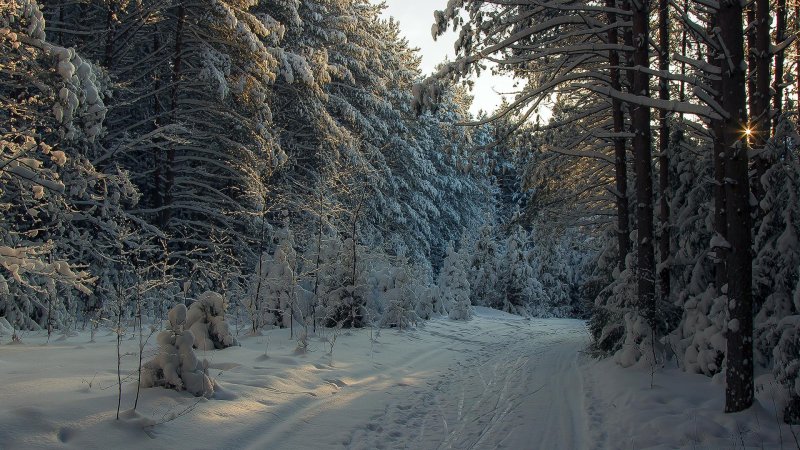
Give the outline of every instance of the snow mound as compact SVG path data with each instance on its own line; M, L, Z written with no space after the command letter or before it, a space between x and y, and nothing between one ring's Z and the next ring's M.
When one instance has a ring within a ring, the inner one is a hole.
M189 307L185 320L187 329L191 331L195 338L194 347L200 350L224 349L239 344L231 332L228 324L225 319L225 312L228 306L222 295L211 291L206 291Z
M154 359L148 362L143 369L141 385L145 387L162 386L179 390L185 390L196 396L211 397L214 391L212 382L208 376L208 362L205 360L199 361L193 350L195 338L191 330L185 329L187 314L186 305L178 304L169 311L168 317L170 322L166 330L159 333L157 339L159 346L159 352Z
M0 336L9 336L13 335L14 330L12 326L10 324L5 317L0 317Z

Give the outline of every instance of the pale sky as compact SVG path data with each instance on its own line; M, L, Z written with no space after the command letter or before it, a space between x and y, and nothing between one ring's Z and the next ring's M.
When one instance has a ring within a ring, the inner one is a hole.
M455 61L454 43L457 36L452 30L434 41L431 35L431 27L434 22L433 11L446 8L447 0L385 0L388 7L384 12L385 15L394 17L399 23L404 36L408 39L410 46L419 48L422 59L421 68L424 74L431 74L435 69L436 65L448 58ZM510 78L493 76L488 73L483 73L476 81L472 94L475 98L471 110L475 115L480 109L491 113L501 102L502 98L498 92L513 92L513 82Z

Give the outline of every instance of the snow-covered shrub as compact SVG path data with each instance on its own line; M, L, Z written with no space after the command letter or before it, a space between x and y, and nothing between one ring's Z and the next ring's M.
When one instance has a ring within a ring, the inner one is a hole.
M692 296L685 302L683 316L679 326L670 337L676 352L681 359L681 365L687 372L701 373L711 377L722 370L727 347L725 334L726 328L726 297L719 295L713 285L698 295Z
M529 255L529 250L526 248L529 236L524 229L518 226L515 232L511 233L505 242L505 253L499 263L499 271L500 287L504 288L504 294L501 309L510 313L526 316L530 314L532 309L539 307L538 316L545 316L549 314L542 308L545 297L539 277L540 273L535 273L532 263L536 263L539 261L532 261Z
M419 321L416 311L417 299L413 296L411 269L402 259L396 265L389 263L384 270L373 272L370 277L375 279L376 287L373 291L374 302L379 302L382 306L381 326L407 328L415 324Z
M468 274L468 281L471 288L470 292L471 304L496 308L500 308L503 302L498 277L498 263L502 253L497 242L497 230L492 226L486 225L480 229L480 235L470 253L470 260L467 268Z
M800 277L800 198L800 162L795 151L800 143L800 138L789 121L784 118L779 122L776 135L770 138L762 152L763 158L772 162L760 179L763 195L760 202L760 208L764 213L757 230L754 243L756 253L753 263L753 302L757 312L754 322L756 360L764 365L768 364L783 332L777 327L782 318L799 313L793 306L792 297Z
M439 274L438 283L438 289L442 299L442 302L450 318L456 320L467 320L472 317L472 311L470 297L471 292L466 267L466 253L463 247L461 252L455 252L452 242L447 245L446 256Z
M355 243L349 238L342 242L338 254L338 263L333 266L326 282L326 291L322 299L326 326L344 328L359 328L364 326L367 321L366 303L368 298L369 284L367 278L369 274L366 261L368 256L366 248Z
M416 304L416 313L419 318L423 320L428 320L436 316L443 315L447 313L445 309L442 295L439 286L435 284L418 282L412 285L413 294L418 300Z
M194 347L200 350L222 349L239 344L236 339L231 333L228 324L225 319L225 313L227 309L227 303L222 295L211 291L207 291L199 296L197 300L189 306L185 327L191 331L195 338Z
M784 422L800 425L800 315L792 315L784 318L778 323L775 332L780 337L773 351L774 364L773 373L777 381L787 389L788 397L784 411Z
M206 360L199 360L195 354L193 348L195 337L191 330L185 329L188 311L184 304L178 304L170 310L168 316L169 324L166 330L161 332L157 337L159 352L154 359L145 364L142 372L141 385L145 387L162 386L179 390L185 390L196 396L210 397L214 393L213 383L207 374L208 364Z
M0 4L0 65L3 69L0 86L0 123L8 125L9 132L0 137L0 249L0 313L19 328L36 328L43 325L58 327L75 321L77 314L91 315L100 309L120 268L108 261L120 261L121 248L136 241L125 222L124 206L136 202L138 195L126 172L106 161L102 171L91 162L107 151L96 143L104 133L103 124L107 109L102 101L109 93L109 81L102 69L85 59L76 51L46 41L42 12L34 0L14 0Z
M298 263L293 234L289 229L285 228L279 232L279 243L271 254L266 251L261 255L255 271L249 282L249 292L244 299L245 306L253 321L253 331L265 325L272 325L282 327L289 327L293 312L297 309L295 303L299 280L298 275Z
M636 287L634 274L635 254L629 253L625 260L625 269L621 272L615 270L612 282L601 291L595 300L593 313L588 325L593 337L592 348L602 354L609 355L614 353L620 349L626 336L624 316L626 311L631 308L635 301L636 295Z
M10 336L14 335L15 330L7 320L5 317L0 316L0 337Z

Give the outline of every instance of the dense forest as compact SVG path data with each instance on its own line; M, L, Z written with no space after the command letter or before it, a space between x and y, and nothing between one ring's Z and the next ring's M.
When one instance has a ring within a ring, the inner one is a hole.
M747 3L711 0L498 2L453 0L434 16L433 35L456 29L458 57L427 78L421 74L419 56L401 35L398 23L381 15L384 6L364 0L80 0L12 0L0 3L0 313L13 329L55 332L162 321L171 307L218 292L231 321L243 322L251 334L277 327L308 334L319 328L408 327L437 316L468 320L477 305L525 316L587 318L595 357L613 357L621 366L678 364L683 370L726 380L726 412L744 411L753 404L756 376L764 372L783 387L783 421L800 422L800 136L796 133L800 109L800 2L757 0ZM483 71L510 74L518 80L518 91L495 112L471 116L468 83ZM553 112L546 122L539 117L543 107Z

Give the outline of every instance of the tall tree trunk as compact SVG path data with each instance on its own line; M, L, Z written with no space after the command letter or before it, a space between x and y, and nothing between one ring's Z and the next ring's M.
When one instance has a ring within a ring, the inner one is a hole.
M634 72L631 67L634 67L633 56L630 52L624 52L626 72L625 72L627 84L627 88L629 92L633 90L634 76ZM623 42L626 47L633 48L633 31L632 27L625 27L623 30ZM620 6L622 10L631 11L631 7L630 0L622 0Z
M738 412L752 406L754 393L753 376L753 349L752 268L748 164L748 144L743 131L747 124L745 83L746 83L743 29L741 3L737 1L726 0L721 2L717 17L720 40L726 51L726 58L721 59L721 106L728 116L724 118L723 141L725 152L725 192L729 250L727 256L728 281L727 285L728 309L726 391L725 412Z
M669 261L671 256L670 241L671 237L670 228L669 187L669 146L670 142L668 118L667 110L659 109L659 116L660 125L659 134L659 189L660 193L659 214L660 225L659 248L660 260L659 277L661 298L664 300L668 299L670 292L670 265ZM658 18L659 36L659 71L669 72L669 58L670 44L669 39L668 0L659 0L658 6L659 10ZM659 78L659 99L668 101L670 97L668 80L664 78Z
M755 69L751 68L751 78L754 74L756 79L751 81L755 89L750 91L751 103L749 128L751 129L750 144L758 152L754 161L754 165L756 177L752 187L755 198L759 202L764 196L764 190L760 181L770 164L764 151L765 143L769 137L770 129L770 71L771 55L769 49L769 24L770 20L769 7L769 0L755 0L755 28L753 34L755 47L750 47L750 62L755 64ZM757 208L758 222L763 214L761 210Z
M775 93L773 100L773 105L776 119L773 124L772 134L775 135L779 118L783 112L783 94L785 51L781 50L775 54L775 63L773 88ZM778 44L783 42L786 38L786 29L787 15L786 0L777 0L776 20L775 41Z
M770 13L769 0L755 0L756 14L755 40L756 80L756 91L750 94L755 97L754 105L756 109L751 112L751 127L755 126L753 145L760 149L768 139L771 127L770 108L770 69L772 58L770 51Z
M650 107L642 104L631 105L632 109L631 117L632 121L634 163L636 178L637 215L638 233L637 245L638 249L638 303L644 312L651 327L655 326L655 272L653 214L653 181L651 151ZM634 50L633 61L636 67L649 68L649 0L633 1L632 17ZM638 96L649 97L649 74L642 70L636 70L633 75L633 93Z
M624 132L624 118L621 101L612 98L613 137L615 160L616 200L617 208L617 232L619 255L618 267L620 271L624 270L626 257L630 250L629 205L627 191L627 159L625 143L625 138L619 136ZM620 63L619 52L615 50L609 50L609 56L611 88L621 92L620 72L618 67ZM608 43L615 46L619 41L617 27L611 26L608 32ZM615 13L609 12L607 16L609 24L613 24L617 21ZM606 0L606 6L610 9L615 8L615 0Z
M184 3L182 1L177 8L177 22L175 40L175 49L173 59L172 90L171 93L171 118L173 124L177 122L178 98L178 94L182 73L183 35L183 29L186 18L186 11ZM164 207L161 214L161 227L167 227L170 219L170 209L172 202L172 193L175 177L174 165L176 152L174 144L171 144L167 152L167 157L166 166L164 171L165 175L164 192Z
M686 98L685 93L685 88L686 82L684 81L686 74L686 62L681 59L680 68L681 78L679 92L679 98L681 102L684 102ZM688 35L686 27L682 27L681 38L681 56L686 57L688 42ZM684 0L683 5L683 13L688 15L689 8L689 4L688 0ZM683 113L680 113L680 119L683 120Z
M746 21L745 26L748 27L746 36L747 50L747 64L748 68L747 77L747 81L748 105L751 117L754 117L754 112L757 108L756 101L756 97L754 94L757 90L756 81L757 77L756 70L757 65L756 54L756 34L755 30L756 14L756 7L754 0L745 9Z
M58 11L59 23L59 27L65 28L65 20L64 13L67 1L59 1ZM57 41L60 46L64 46L64 36L65 32L61 30L58 34L58 39Z
M717 293L721 293L721 289L727 282L726 258L727 248L723 243L727 241L727 216L725 208L725 152L723 130L724 124L723 120L715 120L710 120L712 140L712 154L714 181L713 189L714 207L714 232L716 236L712 250L714 254L714 280ZM721 51L710 44L707 47L707 60L710 65L720 65L719 55ZM721 80L711 80L710 85L717 94L715 98L718 104L722 103L722 87ZM717 22L709 24L708 33L712 34ZM720 19L716 16L715 20Z
M153 154L153 184L150 197L156 210L163 206L163 194L161 186L163 175L163 156L159 147L156 147ZM153 98L153 131L157 130L161 125L160 121L161 109L160 97L159 93L161 88L161 72L156 68L153 72L154 79ZM153 53L157 52L160 46L158 25L155 25L153 36Z
M106 40L105 44L103 64L105 68L110 70L113 62L113 57L114 43L116 36L116 3L112 0L108 6L106 21Z

